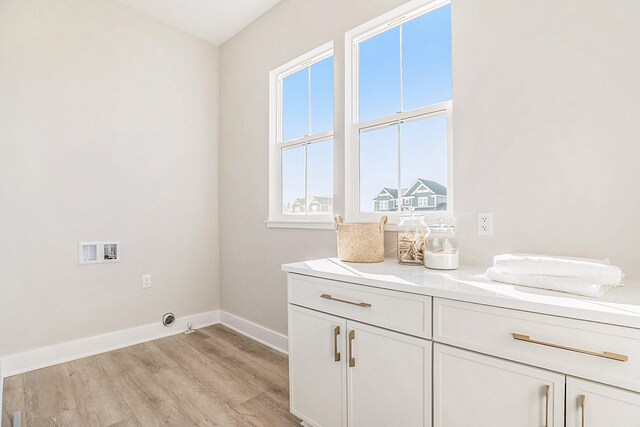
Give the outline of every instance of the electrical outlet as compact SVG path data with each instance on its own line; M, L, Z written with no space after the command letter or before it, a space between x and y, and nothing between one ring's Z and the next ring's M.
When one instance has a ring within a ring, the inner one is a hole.
M149 274L144 274L146 275L142 275L142 288L151 288L151 275Z
M489 212L481 212L477 214L477 235L482 236L488 236L493 235L493 213Z

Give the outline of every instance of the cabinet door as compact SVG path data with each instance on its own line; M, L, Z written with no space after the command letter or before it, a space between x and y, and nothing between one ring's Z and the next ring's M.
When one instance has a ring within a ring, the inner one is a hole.
M483 427L564 427L564 375L559 374L439 344L434 344L434 426L439 427L462 427L466 426Z
M413 337L352 321L347 321L347 344L348 410L350 427L431 426L431 342Z
M567 377L567 398L566 403L567 427L597 427L604 426L627 427L640 427L640 394L572 377Z
M311 425L325 427L346 426L346 371L344 344L344 339L346 332L346 320L337 317L291 305L289 305L289 363L290 407L292 413Z

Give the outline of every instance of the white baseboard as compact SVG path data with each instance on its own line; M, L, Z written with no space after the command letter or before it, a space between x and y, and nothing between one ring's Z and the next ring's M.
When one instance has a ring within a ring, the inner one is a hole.
M228 327L233 330L284 354L288 354L288 338L287 336L227 312L221 310L220 315L220 323Z
M0 378L6 377L50 366L85 357L129 346L180 333L186 329L187 322L191 322L194 329L220 323L220 310L206 312L177 318L175 324L167 328L159 322L72 341L1 357L0 362L1 369ZM0 397L3 391L0 387Z
M186 328L187 322L191 322L192 326L197 329L219 323L223 324L233 330L284 354L288 354L288 340L287 336L227 312L215 310L207 312L177 318L175 324L170 327L165 327L159 322L72 341L10 355L0 358L0 411L2 407L2 383L3 378L62 363L173 335L183 332Z

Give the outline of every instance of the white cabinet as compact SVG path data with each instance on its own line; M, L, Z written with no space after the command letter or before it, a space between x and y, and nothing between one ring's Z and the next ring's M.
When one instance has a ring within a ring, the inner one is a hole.
M571 377L567 377L567 392L566 407L567 427L597 427L604 426L627 427L640 427L640 394L597 383Z
M485 427L564 427L564 375L435 343L434 348L434 427L460 427L464 426Z
M290 402L291 412L311 425L325 427L346 426L346 368L345 364L346 356L344 349L346 330L346 320L338 317L290 305L289 310L289 360Z
M350 355L353 359L347 370L348 384L348 412L349 426L373 427L378 426L431 426L431 342L357 322L347 321L347 327L352 350Z
M396 425L406 427L423 427L431 425L431 341L413 337L289 304L290 401L292 413L304 420L309 425L325 427L343 426L384 427Z
M350 264L341 271L333 260L294 267L307 274L288 273L290 395L291 411L312 427L436 426L441 427L640 427L640 327L604 323L602 318L571 318L557 313L554 304L568 304L565 298L537 293L526 296L547 308L526 310L503 306L506 296L484 295L480 301L462 301L455 298L438 296L440 277L406 267L399 270L395 264L360 267ZM572 303L584 310L600 307L596 301L580 299ZM318 278L308 265L324 265L328 276ZM448 284L463 297L477 297L460 291L461 282ZM639 303L623 310L640 310ZM526 294L518 292L513 294L520 298ZM435 281L432 287L425 278ZM411 285L404 291L396 288ZM372 268L361 272L358 268Z

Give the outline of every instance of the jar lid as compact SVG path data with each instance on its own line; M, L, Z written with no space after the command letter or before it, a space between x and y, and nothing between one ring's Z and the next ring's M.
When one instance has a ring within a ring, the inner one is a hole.
M454 225L439 223L438 224L434 224L428 225L428 228L430 232L439 233L444 233L448 232L455 233L455 227Z

